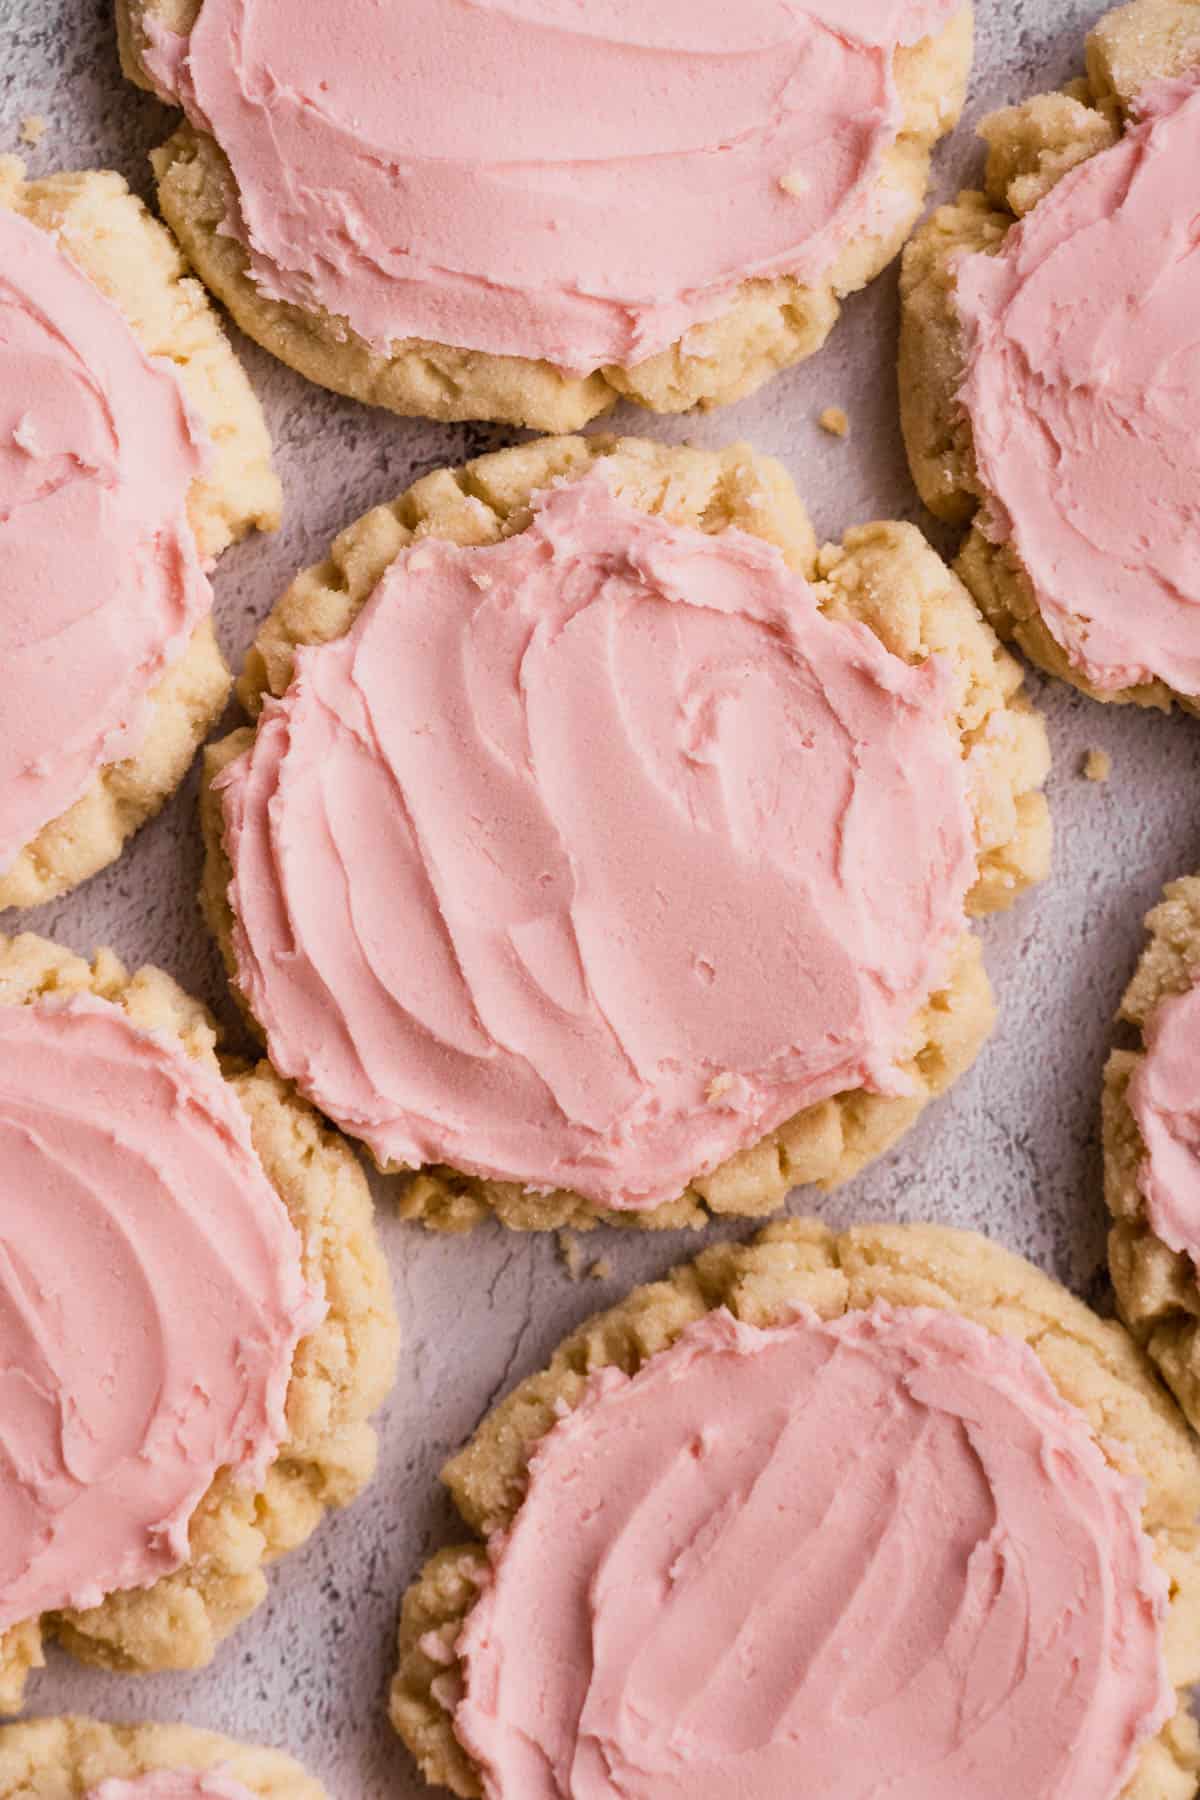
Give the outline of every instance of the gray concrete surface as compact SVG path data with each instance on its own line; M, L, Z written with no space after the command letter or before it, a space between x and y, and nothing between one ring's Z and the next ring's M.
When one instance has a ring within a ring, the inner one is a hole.
M373 1489L273 1572L270 1601L203 1673L127 1680L96 1676L57 1654L30 1687L31 1711L87 1709L109 1717L178 1719L287 1746L326 1782L335 1800L406 1800L423 1790L383 1715L397 1605L404 1585L453 1525L436 1483L438 1467L500 1391L539 1364L562 1334L587 1313L699 1248L700 1238L592 1234L586 1253L612 1259L612 1280L571 1283L551 1242L484 1230L469 1239L439 1241L395 1221L386 1183L377 1182L378 1205L406 1336L399 1381L383 1418L380 1469ZM1103 1215L1097 1145L1098 1087L1113 1011L1141 943L1141 918L1167 878L1200 867L1200 730L1192 719L1106 710L1033 674L1029 685L1049 718L1056 763L1050 792L1058 832L1052 881L1013 913L985 926L988 960L1002 1006L1001 1024L976 1068L897 1151L820 1209L834 1224L872 1216L982 1227L1103 1305ZM229 554L216 577L218 629L235 666L275 596L295 569L320 555L333 531L425 470L507 441L499 430L405 422L323 394L245 343L242 347L273 432L288 503L284 530ZM828 350L752 399L717 416L662 424L630 409L622 427L713 444L742 435L785 461L827 535L872 516L922 517L903 462L894 406L895 272L851 304ZM147 150L165 135L172 115L120 79L107 0L0 0L0 150L16 150L22 116L44 113L50 130L28 158L33 169L110 165L148 195ZM73 896L21 921L82 950L107 941L129 960L161 963L237 1029L221 975L193 904L199 865L193 780L112 869ZM984 111L1076 73L1085 29L1102 9L1086 0L980 0L978 61L968 119L938 159L939 196L972 178L980 158L970 125ZM815 416L829 403L847 407L854 430L844 444L819 432ZM1080 778L1081 758L1092 745L1111 752L1112 782L1098 787Z

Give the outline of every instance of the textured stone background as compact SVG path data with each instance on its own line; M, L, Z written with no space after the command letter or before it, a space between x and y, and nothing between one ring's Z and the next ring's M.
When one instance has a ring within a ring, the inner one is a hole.
M593 1233L585 1254L611 1258L612 1280L571 1283L551 1242L483 1230L469 1239L439 1241L394 1220L386 1182L376 1186L406 1336L399 1381L384 1417L379 1475L368 1495L273 1572L270 1600L205 1673L126 1680L95 1676L58 1654L31 1687L31 1710L174 1718L288 1746L343 1800L400 1800L422 1791L383 1714L397 1604L404 1584L452 1527L435 1479L440 1464L499 1393L542 1361L562 1334L589 1312L700 1247L697 1237ZM1000 1027L974 1070L892 1155L820 1209L834 1224L870 1217L935 1220L984 1228L1100 1302L1105 1294L1097 1125L1099 1079L1114 1009L1141 942L1141 917L1167 879L1200 866L1200 738L1195 721L1103 709L1034 675L1030 686L1049 717L1054 749L1055 870L1050 883L1013 913L985 926L989 964L1003 1008ZM216 577L218 628L236 667L259 619L296 568L319 557L334 530L430 468L506 441L498 430L409 423L326 395L243 344L274 435L288 505L284 530L229 554ZM921 517L902 459L894 402L895 274L852 303L827 351L744 404L703 420L661 424L632 409L616 425L715 445L741 434L787 463L827 535L872 516ZM51 128L29 160L34 170L110 165L148 195L147 150L166 135L172 115L120 79L107 0L0 0L0 150L17 150L21 117L42 112ZM199 860L191 783L111 871L24 922L83 951L106 941L132 962L154 960L202 995L236 1031L221 976L194 906ZM979 0L979 57L968 119L938 161L939 196L972 178L980 160L970 124L984 111L1078 72L1084 31L1101 9L1087 0ZM1080 778L1081 757L1094 745L1112 753L1113 780L1102 788ZM815 415L834 402L848 408L854 431L844 444L819 432Z

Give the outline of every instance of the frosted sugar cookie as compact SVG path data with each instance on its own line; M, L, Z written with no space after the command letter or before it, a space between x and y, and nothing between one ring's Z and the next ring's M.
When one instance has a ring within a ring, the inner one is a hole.
M964 0L843 0L836 8L790 0L658 0L650 7L617 0L408 1L402 8L345 0L333 11L282 0L117 0L125 72L184 110L188 121L155 156L161 206L193 264L249 334L312 379L361 399L437 419L495 419L552 431L574 430L624 395L663 412L732 401L824 343L846 294L865 285L896 255L923 204L932 146L958 120L971 58L971 10Z
M212 1733L174 1724L116 1726L81 1717L53 1717L0 1727L0 1800L327 1800L324 1789L290 1758L278 1751L244 1745Z
M570 1800L613 1795L865 1800L884 1791L900 1800L1043 1800L1185 1800L1196 1792L1200 1742L1185 1690L1200 1670L1199 1452L1152 1368L1120 1326L1103 1321L1031 1265L976 1236L933 1227L865 1226L837 1236L813 1221L786 1220L747 1246L721 1245L587 1323L492 1412L442 1477L474 1539L435 1556L405 1598L390 1716L430 1782L491 1800Z
M1018 669L915 528L874 524L821 551L784 471L741 447L718 453L592 438L543 440L435 474L349 528L281 600L252 651L240 693L259 721L207 755L205 906L237 988L280 1071L389 1169L416 1170L402 1201L409 1214L453 1230L494 1209L508 1225L543 1228L608 1216L658 1226L774 1209L796 1183L842 1181L889 1145L972 1059L992 1024L990 992L967 916L1005 906L1047 866L1046 735L1021 695Z
M1159 1367L1194 1427L1200 1428L1200 1094L1200 877L1174 881L1146 921L1150 939L1121 1005L1119 1021L1136 1032L1136 1046L1115 1049L1105 1070L1103 1115L1106 1196L1115 1221L1110 1240L1110 1265L1122 1315Z
M351 1152L269 1068L219 1060L209 1015L157 969L129 976L109 951L88 962L33 935L0 941L0 1708L15 1709L47 1634L87 1661L130 1671L199 1666L265 1595L264 1563L307 1539L328 1506L349 1502L372 1474L376 1436L366 1420L389 1387L395 1356L395 1321L365 1180Z
M114 173L72 173L25 181L20 162L5 156L0 162L0 546L4 573L0 609L0 908L32 905L62 893L115 859L123 843L173 792L228 695L229 677L213 634L208 569L221 550L252 527L277 524L280 496L264 422L251 389L198 282L188 277L175 244Z
M1039 664L1099 699L1168 707L1174 698L1194 712L1200 704L1200 364L1195 325L1200 259L1195 227L1195 172L1200 163L1200 6L1193 0L1137 0L1104 18L1088 40L1088 79L994 115L981 126L989 147L985 193L967 193L934 215L905 251L900 379L904 428L915 479L927 504L944 518L973 523L957 567L991 623Z

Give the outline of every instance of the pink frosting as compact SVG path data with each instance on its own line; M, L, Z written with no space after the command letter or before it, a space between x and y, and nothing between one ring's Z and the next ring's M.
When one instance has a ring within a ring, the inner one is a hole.
M1143 1744L1175 1710L1161 1646L1168 1589L1140 1525L1141 1484L1108 1465L1083 1415L1061 1399L1030 1349L947 1314L880 1306L827 1323L807 1311L779 1329L759 1330L718 1312L693 1325L631 1380L612 1368L594 1376L581 1405L539 1443L513 1530L489 1544L493 1573L458 1642L467 1686L453 1716L456 1734L482 1771L487 1800L856 1800L1115 1800Z
M189 488L206 460L170 363L146 357L121 313L72 263L51 235L0 207L0 563L3 567L0 636L4 689L0 715L0 874L40 830L80 798L100 768L136 751L147 727L149 691L180 653L213 601L185 513Z
M89 996L0 1008L0 1629L55 1608L93 1606L114 1590L147 1585L187 1559L189 1519L221 1467L257 1483L285 1433L284 1407L295 1347L325 1311L302 1276L299 1239L253 1148L246 1114L218 1074L187 1057L179 1043L137 1030L118 1008Z
M1174 1252L1185 1253L1200 1267L1200 985L1164 1001L1156 1007L1146 1026L1146 1054L1138 1066L1128 1088L1128 1100L1147 1152L1139 1173L1139 1184L1146 1202L1148 1218L1155 1232Z
M130 1780L111 1778L87 1790L83 1800L257 1800L256 1796L241 1783L218 1770L202 1771L181 1769L148 1773Z
M959 266L956 291L969 347L962 399L971 420L981 478L990 498L984 525L998 541L1011 541L1030 577L1042 617L1076 669L1098 689L1114 690L1159 679L1184 694L1200 694L1200 237L1194 186L1200 162L1200 70L1193 78L1156 85L1141 98L1141 116L1119 143L1068 174L1008 238L998 256L968 256Z
M735 530L712 537L633 510L596 475L542 495L529 528L499 545L469 549L429 538L397 559L345 637L301 652L288 695L266 706L253 748L221 776L239 985L268 1037L272 1062L386 1164L438 1163L539 1188L565 1186L613 1208L650 1207L808 1105L846 1088L902 1089L893 1061L914 1014L942 973L976 871L967 769L948 718L950 679L937 658L909 668L862 626L825 619L814 591L767 543Z
M228 225L249 249L253 278L264 295L341 315L373 345L409 336L550 361L572 370L638 362L720 311L747 276L822 275L848 236L866 227L889 229L904 200L876 190L882 156L898 136L901 113L892 67L895 48L944 27L962 0L655 0L409 0L400 8L362 0L297 9L291 0L206 0L187 40L153 26L147 65L158 86L216 138L232 166L238 194Z

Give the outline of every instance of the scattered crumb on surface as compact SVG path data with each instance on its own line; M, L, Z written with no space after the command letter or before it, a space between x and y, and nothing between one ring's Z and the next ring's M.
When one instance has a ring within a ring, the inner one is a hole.
M809 192L811 185L810 178L801 170L797 169L789 172L780 177L778 183L780 189L785 193L793 197L800 197Z
M606 1280L612 1278L613 1268L610 1257L604 1256L593 1262L588 1271L589 1278L596 1280Z
M711 1104L720 1099L733 1085L733 1075L727 1070L714 1076L710 1082L706 1091L707 1101Z
M1098 748L1092 748L1086 753L1083 763L1082 772L1086 779L1095 783L1104 783L1109 780L1112 768L1112 759L1108 752Z
M823 410L819 416L818 422L822 430L837 437L845 438L849 434L850 425L848 416L843 408L836 406L829 406Z
M561 1259L571 1281L579 1282L584 1270L585 1256L577 1236L564 1228L556 1233L557 1248Z
M20 125L19 134L21 141L28 146L35 147L40 143L48 128L48 122L42 114L29 114L23 118Z

